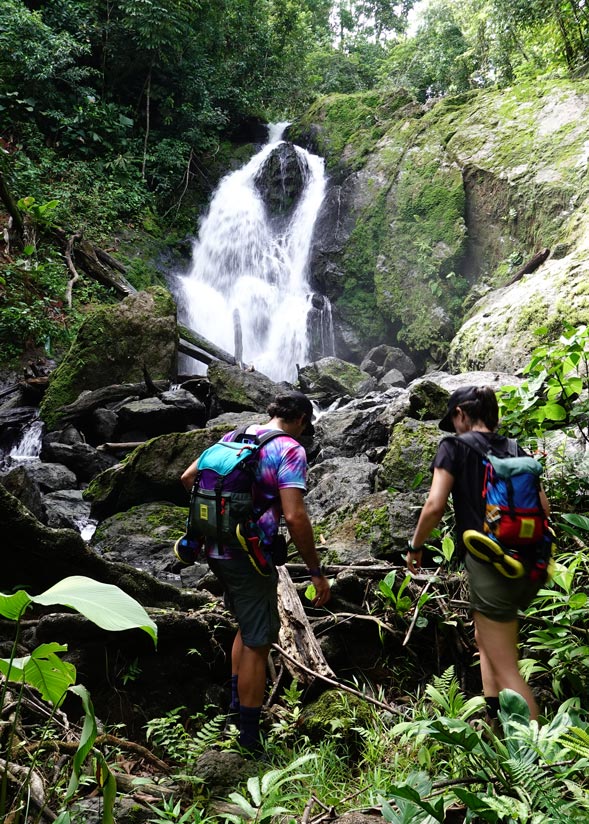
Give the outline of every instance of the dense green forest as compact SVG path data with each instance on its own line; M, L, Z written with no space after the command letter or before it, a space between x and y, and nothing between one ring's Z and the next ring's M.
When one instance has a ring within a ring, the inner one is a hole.
M589 5L583 0L186 0L4 0L0 5L0 225L0 367L14 369L41 353L60 357L92 304L119 301L114 288L83 277L73 285L67 257L73 243L85 240L118 258L130 282L139 289L163 280L155 261L164 251L180 251L222 174L241 160L260 123L296 119L324 95L399 90L421 104L479 89L515 86L548 77L582 78L589 72ZM545 479L558 530L560 552L553 580L530 609L524 630L523 671L540 693L546 714L539 725L529 721L527 708L516 693L503 696L501 738L482 722L483 700L470 694L454 669L445 671L410 695L389 715L380 685L364 683L335 695L319 740L302 724L301 691L295 681L286 691L267 731L270 762L232 794L230 812L210 808L206 787L192 775L195 762L213 743L226 753L237 750L235 736L219 741L223 720L206 712L190 718L177 709L145 725L145 743L172 767L173 790L163 797L147 793L151 822L260 821L326 822L349 810L367 810L393 824L430 824L435 821L559 824L589 821L587 796L589 635L587 535L587 485L563 458ZM83 687L76 687L85 710L84 741L69 763L42 742L61 737L58 689L72 675L51 649L39 653L35 669L38 685L51 672L44 698L55 704L50 716L34 723L35 748L18 754L26 781L12 809L5 778L0 778L0 818L13 823L46 819L26 794L40 772L46 776L48 806L64 810L79 789L95 784L81 765L93 751L106 822L115 793L113 776L132 760L119 740L105 758L94 745L98 735L91 702ZM556 426L587 443L589 335L585 327L566 330L558 343L540 348L527 366L523 385L504 395L501 409L510 434L544 449ZM418 620L455 628L458 612L443 611L452 593L421 592L412 600L408 583L393 574L376 587L369 614L385 635L391 625L409 637ZM3 743L17 734L26 703L15 708L5 680L2 695ZM31 596L1 596L0 612L6 619L21 619ZM447 521L434 541L441 566L451 560L453 546ZM402 691L412 664L409 652L392 673ZM155 786L155 769L137 781ZM82 821L63 811L58 824ZM89 618L101 614L100 592Z
M196 217L235 152L235 143L251 140L251 123L294 118L321 95L402 88L420 101L545 75L581 76L589 59L589 10L582 0L515 2L508 0L432 0L428 2L373 0L222 0L212 3L183 0L65 0L46 2L5 1L0 9L0 162L2 205L13 216L12 253L0 256L0 338L4 359L18 356L23 348L41 344L50 337L54 345L67 343L79 319L79 309L92 300L109 300L109 291L92 283L77 284L72 301L63 301L68 276L63 256L65 244L48 237L47 228L56 225L116 251L123 263L130 264L129 280L139 287L158 278L146 261L154 251L194 230Z

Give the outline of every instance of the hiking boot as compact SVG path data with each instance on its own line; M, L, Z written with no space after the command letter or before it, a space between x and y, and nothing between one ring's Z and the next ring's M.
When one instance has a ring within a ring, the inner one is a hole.
M271 566L262 549L259 538L255 535L247 536L242 533L242 525L238 524L236 530L236 535L239 542L256 571L262 576L267 577L271 572Z
M466 530L463 534L464 543L470 553L478 559L490 563L504 576L511 579L522 578L525 574L525 569L516 553L511 554L507 551L495 540L486 534L473 530Z
M188 566L196 563L200 556L202 548L202 542L197 539L192 539L185 534L175 542L173 549L174 553L181 564Z

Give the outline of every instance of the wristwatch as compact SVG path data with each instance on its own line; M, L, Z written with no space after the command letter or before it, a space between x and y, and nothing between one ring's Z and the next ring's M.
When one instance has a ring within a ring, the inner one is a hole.
M411 553L417 553L422 551L422 547L418 548L414 547L411 541L408 541L408 551Z
M324 572L322 567L317 567L319 568L309 568L308 570L310 578L315 577L324 577Z

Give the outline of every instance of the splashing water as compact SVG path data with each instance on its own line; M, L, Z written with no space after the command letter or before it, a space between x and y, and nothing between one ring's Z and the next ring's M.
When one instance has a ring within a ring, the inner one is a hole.
M273 223L255 186L256 174L279 143L286 124L275 124L269 128L269 142L245 166L225 177L216 190L194 246L191 272L181 282L178 300L180 313L187 325L226 351L233 352L235 343L234 316L238 312L242 335L243 361L274 380L295 380L297 364L302 365L308 361L307 319L311 305L312 294L306 277L313 229L325 191L324 163L321 158L295 147L304 177L304 189L288 222ZM191 362L190 369L199 368L195 362Z

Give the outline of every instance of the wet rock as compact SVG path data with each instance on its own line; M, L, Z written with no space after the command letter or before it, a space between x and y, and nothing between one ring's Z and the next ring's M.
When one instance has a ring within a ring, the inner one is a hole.
M24 466L17 466L6 473L0 476L0 484L12 495L17 499L40 521L44 522L46 518L46 513L39 486L36 482L32 473Z
M271 216L281 218L289 215L293 210L301 195L308 173L306 158L291 143L282 142L270 153L255 177L255 185Z
M46 510L48 526L55 528L79 529L81 525L87 523L90 516L90 505L82 499L82 490L63 489L43 496L43 504Z
M58 463L62 464L75 473L78 481L87 482L117 463L117 459L108 453L98 451L93 447L85 443L68 444L56 442L52 442L45 438L42 445L41 456L43 461Z

